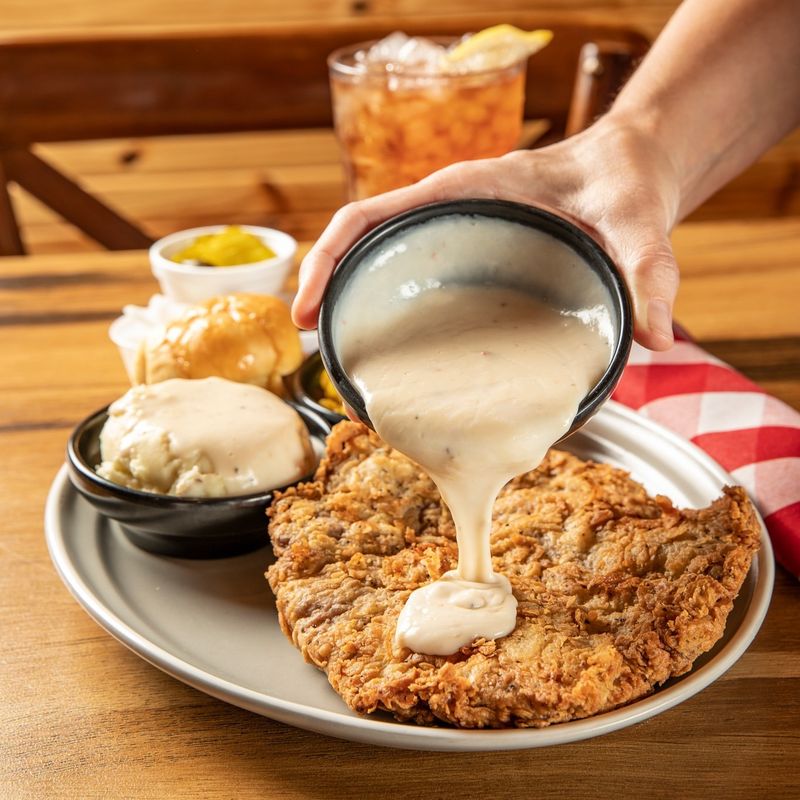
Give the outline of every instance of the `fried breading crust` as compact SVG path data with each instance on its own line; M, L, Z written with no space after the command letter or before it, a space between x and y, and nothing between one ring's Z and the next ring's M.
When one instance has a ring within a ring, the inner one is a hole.
M501 640L477 640L448 658L392 650L397 618L410 592L457 566L454 524L432 481L414 464L361 425L345 421L335 427L314 481L278 494L271 507L269 531L277 559L266 574L276 597L281 627L308 660L326 672L332 686L352 709L366 714L383 708L401 719L426 724L441 721L465 727L539 727L596 714L640 698L671 677L688 672L694 660L717 641L758 546L760 526L743 488L730 487L706 510L678 510L663 496L651 497L623 471L552 449L540 467L509 482L496 501L491 544L494 568L510 579L518 605L517 627Z

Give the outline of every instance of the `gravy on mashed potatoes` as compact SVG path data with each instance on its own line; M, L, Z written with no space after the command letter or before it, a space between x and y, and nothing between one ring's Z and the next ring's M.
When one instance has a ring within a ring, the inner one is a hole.
M307 429L296 411L264 388L214 377L196 380L172 379L149 385L137 385L112 404L100 437L102 463L96 468L99 476L128 488L161 494L194 497L219 497L249 494L287 485L308 474L315 461Z

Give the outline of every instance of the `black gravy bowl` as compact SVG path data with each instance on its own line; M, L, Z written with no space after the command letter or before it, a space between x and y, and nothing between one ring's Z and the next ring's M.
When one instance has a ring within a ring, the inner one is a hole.
M351 287L353 278L362 265L389 243L400 238L411 229L427 222L449 216L460 216L473 219L498 219L517 223L545 233L566 245L576 253L608 293L610 314L613 328L612 353L606 370L581 403L572 425L566 436L578 429L594 414L611 394L619 380L628 358L633 339L632 307L622 276L609 256L587 233L564 219L539 208L509 201L481 199L468 199L436 203L416 208L385 221L356 242L339 263L327 287L320 311L318 327L321 358L334 386L344 401L364 423L372 427L363 398L342 364L336 346L336 319L335 310L337 302Z
M161 555L188 558L216 558L237 555L262 547L267 543L265 511L272 499L273 492L286 486L264 492L219 498L200 498L163 495L126 488L100 477L94 470L100 462L99 436L107 417L108 406L88 416L75 428L68 441L67 452L68 473L73 487L103 515L120 523L122 530L133 543L144 550ZM332 428L326 421L306 408L292 404L305 423L316 451Z

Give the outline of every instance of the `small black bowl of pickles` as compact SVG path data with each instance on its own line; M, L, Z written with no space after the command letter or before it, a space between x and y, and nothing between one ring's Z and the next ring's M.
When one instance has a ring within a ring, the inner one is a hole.
M297 370L283 379L291 400L295 403L312 411L333 425L347 418L342 400L336 391L325 369L319 352L315 352L304 360Z

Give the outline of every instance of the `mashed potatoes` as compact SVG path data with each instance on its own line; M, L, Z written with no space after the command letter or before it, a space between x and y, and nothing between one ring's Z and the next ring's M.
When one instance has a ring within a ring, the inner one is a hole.
M217 497L248 494L287 485L309 473L313 467L314 457L306 427L295 410L264 388L213 377L199 380L173 379L150 385L135 386L110 406L108 419L100 436L102 462L96 470L101 477L129 488L161 494L200 497Z

